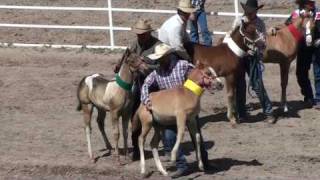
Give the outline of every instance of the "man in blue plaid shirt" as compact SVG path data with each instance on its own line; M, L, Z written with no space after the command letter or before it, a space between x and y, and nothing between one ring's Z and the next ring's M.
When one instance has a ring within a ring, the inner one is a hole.
M183 84L189 71L192 69L193 65L183 60L179 60L172 54L173 50L171 47L163 43L155 47L155 53L148 56L149 59L153 60L158 61L160 65L159 68L150 73L146 78L142 87L141 92L141 102L147 107L150 111L152 104L149 98L149 90L152 86L160 90L173 88L179 86ZM170 152L171 152L176 141L177 126L173 126L167 126L164 132L164 136L163 141L165 154L170 156ZM186 159L180 147L178 150L178 153L176 162L177 172L171 178L177 178L186 174L188 170Z
M204 6L205 2L205 0L192 0L192 5L197 9L195 13L194 11L194 18L195 19L191 20L190 27L191 28L190 37L191 41L195 43L199 43L199 39L198 26L199 24L201 35L202 35L203 43L204 45L211 46L212 44L212 39L211 34L208 29L207 23L207 19L205 10Z

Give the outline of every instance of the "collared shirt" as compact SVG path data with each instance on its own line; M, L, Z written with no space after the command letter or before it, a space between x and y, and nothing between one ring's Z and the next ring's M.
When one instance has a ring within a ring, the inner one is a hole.
M178 14L176 14L168 19L168 20L164 22L162 26L160 27L158 37L160 41L169 45L173 48L178 51L184 51L183 43L187 41L188 41L188 36L186 30L186 22L184 22Z
M171 59L170 64L168 70L163 70L161 69L155 70L149 74L145 80L141 90L141 101L144 105L145 104L149 101L149 88L152 86L157 86L159 90L174 88L183 85L184 81L185 81L188 74L193 67L194 66L187 61L183 60Z
M205 2L205 0L193 0L191 1L193 6L197 8L199 8L203 7L203 6Z

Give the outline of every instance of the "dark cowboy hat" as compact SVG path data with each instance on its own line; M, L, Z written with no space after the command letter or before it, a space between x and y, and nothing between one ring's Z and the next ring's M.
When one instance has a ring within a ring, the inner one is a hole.
M262 5L258 6L258 4L257 0L246 0L246 3L240 2L240 3L242 7L245 12L253 12L262 8L264 5Z

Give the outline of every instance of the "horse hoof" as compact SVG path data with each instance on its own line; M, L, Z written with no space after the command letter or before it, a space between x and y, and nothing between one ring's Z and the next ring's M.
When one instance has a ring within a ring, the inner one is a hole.
M202 164L198 166L198 167L200 171L204 171L204 166Z
M164 176L168 176L168 174L165 170L164 172L162 172L163 177Z
M231 127L234 128L238 127L237 126L237 123L231 123Z

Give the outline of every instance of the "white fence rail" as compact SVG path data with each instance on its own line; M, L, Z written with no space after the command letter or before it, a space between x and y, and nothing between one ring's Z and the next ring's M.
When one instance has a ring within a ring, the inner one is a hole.
M101 8L97 7L68 7L46 6L22 6L4 5L0 5L0 9L23 10L39 10L62 11L99 11L108 12L109 26L85 26L63 25L56 25L34 24L0 24L0 28L33 28L56 29L67 29L90 30L108 30L110 37L110 45L100 46L102 45L71 45L45 44L11 43L1 43L0 41L0 46L30 47L41 47L64 48L104 48L113 49L118 48L122 49L127 47L123 46L119 46L115 45L114 40L114 31L129 31L132 29L129 27L119 27L113 26L113 19L112 12L123 12L146 13L152 13L173 14L177 12L174 10L163 10L141 9L117 8L112 8L112 0L108 0L108 7ZM221 16L231 16L235 17L240 16L238 4L239 4L238 0L234 0L234 4L235 12L207 12L208 15ZM290 15L278 14L258 14L258 16L262 17L281 18L286 18ZM217 31L213 31L213 34L225 34L225 32Z

